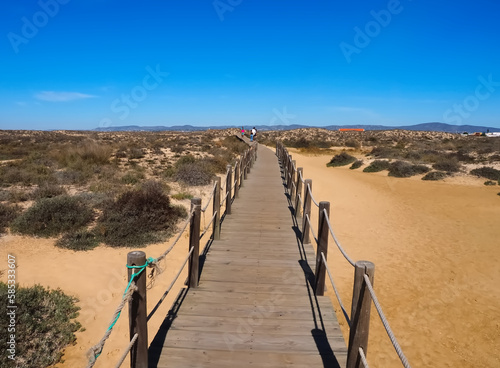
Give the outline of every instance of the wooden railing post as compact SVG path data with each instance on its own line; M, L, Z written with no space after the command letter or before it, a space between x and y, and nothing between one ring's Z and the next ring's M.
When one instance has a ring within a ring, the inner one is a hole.
M231 208L232 200L231 196L232 190L232 166L227 164L226 188L226 215L227 215L231 214Z
M364 275L366 274L373 286L374 270L375 267L373 263L366 261L358 261L355 265L355 271L352 302L351 313L351 322L349 340L347 362L347 368L358 368L362 367L361 358L359 354L359 349L361 346L366 356L368 342L371 302L371 296L364 280Z
M199 254L200 232L201 206L201 198L193 198L191 201L191 211L194 210L194 214L191 220L190 225L189 250L194 249L189 260L189 277L188 286L195 288L198 286L199 272Z
M302 189L302 185L301 176L303 172L303 168L298 168L297 171L296 194L294 209L295 209L295 214L296 218L301 216L301 212L299 195L301 195L303 201Z
M295 184L295 169L296 161L294 160L292 160L291 169L290 192L291 203L293 204L295 197L295 193L296 189Z
M318 230L318 247L316 257L315 282L315 295L322 296L324 295L325 285L326 267L323 262L321 255L322 252L327 260L328 247L329 231L327 220L325 214L325 210L328 217L330 213L330 202L324 201L319 202Z
M292 171L292 156L290 155L288 155L287 174L286 180L288 193L290 194L291 193Z
M129 324L130 340L137 332L138 338L130 352L130 364L131 368L148 368L148 340L147 317L147 309L146 286L147 273L144 269L139 275L135 277L135 283L138 289L132 294L132 298L129 302ZM127 266L142 266L146 264L146 254L142 251L132 251L127 254ZM128 280L133 276L131 275L139 270L134 268L128 268Z
M219 240L220 238L220 224L221 214L220 198L221 182L221 178L217 176L216 181L215 192L213 202L213 214L215 214L215 218L213 224L213 239L215 240Z
M239 192L240 174L239 176L240 166L240 162L237 161L235 165L234 175L235 187L234 192L234 196L235 198L238 197Z
M246 180L247 180L247 176L248 170L247 172L248 166L248 152L245 152L243 160L244 164L243 169L243 179Z
M306 215L308 215L310 220L311 212L311 196L309 190L307 189L308 185L312 189L312 179L306 179L304 186L304 204L303 215L302 238L303 244L310 243L310 230L309 223L307 220Z

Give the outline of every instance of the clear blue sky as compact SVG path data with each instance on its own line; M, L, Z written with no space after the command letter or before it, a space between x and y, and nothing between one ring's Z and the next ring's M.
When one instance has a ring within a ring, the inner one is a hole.
M143 1L117 0L3 0L0 16L0 129L91 129L102 126L145 125L213 125L302 124L320 126L335 124L369 124L406 125L437 121L458 124L486 125L500 128L500 3L496 0L457 1L405 0L378 1L216 0Z

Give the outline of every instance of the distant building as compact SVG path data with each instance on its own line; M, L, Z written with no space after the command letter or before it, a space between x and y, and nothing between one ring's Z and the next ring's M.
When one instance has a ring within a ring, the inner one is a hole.
M339 131L358 131L362 132L366 130L362 128L340 128Z

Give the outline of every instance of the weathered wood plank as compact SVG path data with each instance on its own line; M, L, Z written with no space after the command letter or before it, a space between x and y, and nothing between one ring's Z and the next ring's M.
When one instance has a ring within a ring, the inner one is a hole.
M302 246L297 237L295 226L282 183L276 158L269 150L262 148L259 158L231 207L231 214L225 218L221 226L220 239L214 240L210 247L203 265L198 288L190 289L180 304L178 311L167 324L168 328L158 340L162 344L150 346L151 367L287 367L338 367L345 366L347 351L330 299L323 297L315 297L312 286L316 257L313 247L308 244Z

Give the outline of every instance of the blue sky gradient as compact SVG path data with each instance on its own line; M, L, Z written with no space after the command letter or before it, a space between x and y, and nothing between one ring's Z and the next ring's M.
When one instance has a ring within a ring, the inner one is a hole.
M496 0L458 1L403 0L377 1L358 1L192 0L173 1L85 0L5 0L0 15L0 129L90 129L107 126L142 125L239 125L301 124L319 126L334 124L364 124L407 125L429 122L482 125L500 128L500 5Z

